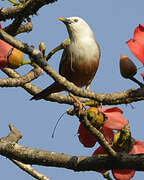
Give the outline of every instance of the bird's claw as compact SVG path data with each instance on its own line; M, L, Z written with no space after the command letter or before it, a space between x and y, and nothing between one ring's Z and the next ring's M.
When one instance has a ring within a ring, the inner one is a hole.
M86 105L84 103L80 102L78 98L72 94L70 92L69 96L73 99L75 108L79 115L80 113L80 111L84 109L85 111L86 109Z

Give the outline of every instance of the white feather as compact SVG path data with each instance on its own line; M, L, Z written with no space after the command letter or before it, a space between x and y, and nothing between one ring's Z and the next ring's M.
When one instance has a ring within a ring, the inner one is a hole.
M97 56L99 59L100 54L99 47L95 39L94 34L91 28L90 27L82 18L78 17L70 17L66 19L68 19L72 21L73 23L67 25L67 27L70 39L71 40L71 44L69 45L70 51L73 52L71 53L76 55L74 56L84 56L87 60L91 59L92 56ZM76 22L73 20L77 19L78 21Z

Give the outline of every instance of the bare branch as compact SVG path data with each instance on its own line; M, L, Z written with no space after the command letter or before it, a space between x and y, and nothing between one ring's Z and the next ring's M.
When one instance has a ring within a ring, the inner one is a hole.
M30 72L23 76L14 78L10 78L0 79L0 86L3 87L15 87L22 86L22 85L31 81L39 77L43 71L42 70L40 67L38 67L34 69L30 71ZM6 67L4 70L3 68L3 72L6 72L6 68L8 70Z
M22 137L22 135L20 131L14 128L15 127L11 124L9 124L10 133L9 134L7 137L4 137L0 138L0 141L16 142L17 143Z
M33 27L33 25L30 18L27 19L28 22L25 24L20 24L24 21L23 20L22 18L16 18L13 22L13 23L2 29L5 31L9 34L13 36L17 36L16 35L21 33L28 32L32 31Z
M19 78L22 76L13 69L8 68L4 68L2 71L8 75L10 77L15 78ZM41 90L34 85L30 83L25 83L27 84L24 84L20 87L22 87L28 92L31 94L33 94L33 88L35 92L35 89Z
M0 21L4 20L9 19L20 17L25 18L29 17L31 15L37 14L36 13L41 7L50 3L53 3L57 0L28 0L23 3L18 4L20 5L10 7L8 8L4 8L0 9Z
M54 93L56 94L52 94L47 97L46 100L54 102L57 102L63 104L68 104L73 105L73 99L69 96L60 94L58 93ZM42 89L39 88L31 83L24 83L26 84L22 84L21 87L25 89L28 92L33 95L40 92ZM4 68L2 71L8 75L10 77L15 78L19 78L21 77L19 73L18 74L15 70L8 68ZM80 98L78 99L82 102L88 102L89 100L90 99L84 98ZM93 104L95 103L93 102L92 104L92 101L90 101L92 105Z
M39 180L51 180L45 176L37 171L33 169L31 165L25 164L13 159L9 158L10 160L22 169L32 176L38 179ZM8 141L6 142L17 143L22 137L22 135L20 131L14 128L13 124L9 124L10 133L9 134L7 137L0 138L0 142L4 142Z
M16 160L10 159L10 160L20 168L29 174L33 177L39 180L51 180L49 178L39 172L34 169L33 169L31 165L22 163Z
M76 171L95 171L105 169L105 170L116 169L132 169L140 171L144 171L144 154L139 154L135 155L124 153L118 153L117 156L108 156L107 154L94 156L73 156L62 153L49 152L49 151L33 148L25 147L18 144L17 143L22 136L19 130L16 130L12 124L10 124L9 127L11 131L7 137L0 138L0 154L10 159L13 159L21 162L26 164L48 166L54 167L58 167L70 169Z
M62 154L38 149L25 147L13 142L9 142L4 140L0 140L0 154L8 158L17 160L23 163L37 165L56 167L59 167L69 169L76 171L95 171L105 169L105 170L116 169L133 169L139 171L144 171L144 154L139 154L135 155L122 153L119 153L117 157L113 158L112 157L112 156L103 155L91 156L73 156L62 153Z

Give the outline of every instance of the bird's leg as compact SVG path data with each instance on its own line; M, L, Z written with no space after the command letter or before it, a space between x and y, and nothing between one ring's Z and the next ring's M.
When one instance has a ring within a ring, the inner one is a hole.
M78 112L79 111L86 107L86 105L78 100L78 98L71 93L69 93L69 95L73 100L76 104L78 108Z

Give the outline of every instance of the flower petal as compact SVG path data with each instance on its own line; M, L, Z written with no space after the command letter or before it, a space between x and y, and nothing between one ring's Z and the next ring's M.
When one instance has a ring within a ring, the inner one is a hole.
M139 154L144 153L144 142L138 140L137 139L135 144L129 153L130 154Z
M112 173L116 180L130 180L134 175L135 174L135 170L125 169L122 170L114 169L113 168Z
M138 41L131 39L130 40L126 42L132 53L135 57L138 57L136 58L140 60L143 65L144 63L144 47L142 46L141 45Z
M8 64L7 60L7 56L8 57L12 49L12 46L5 42L1 40L0 41L0 68L3 68Z
M108 128L113 129L120 130L126 126L129 122L128 120L124 118L122 114L123 112L122 110L116 107L112 107L110 108L100 108L100 110L104 112L108 119L105 121L103 126L107 127Z
M113 169L112 171L113 175L114 176L116 180L129 180L134 176L135 172L135 170L126 169L122 170L117 169ZM135 144L129 153L130 154L137 154L144 153L144 142L138 140L137 139Z
M140 24L138 25L140 26L136 27L136 29L134 31L134 40L138 41L139 42L143 45L144 45L144 26Z
M110 144L114 143L113 142L113 138L114 134L112 129L106 128L108 127L103 126L100 131L101 131L101 132L104 136L105 138L109 143Z
M123 112L120 108L116 107L107 107L103 108L98 108L99 110L105 113L118 112L120 112L122 115Z
M140 24L134 31L134 38L129 40L130 41L125 42L129 45L128 46L135 57L136 56L142 63L143 65L144 63L144 26Z
M110 114L106 114L108 118L104 123L104 126L111 129L120 130L122 129L129 123L128 120L127 120L119 113L110 113L112 114L108 113Z
M94 152L92 155L94 156L100 154L106 154L106 153L103 147L101 146L99 146Z
M6 67L7 67L8 62L7 64L7 58L5 57L0 57L0 69L2 69Z
M78 137L81 143L86 147L93 147L97 141L96 139L88 130L84 128L82 124L80 124L78 131L78 135L79 133Z

